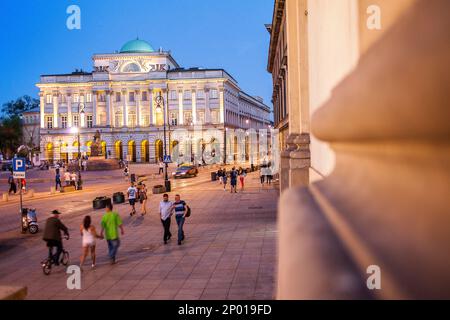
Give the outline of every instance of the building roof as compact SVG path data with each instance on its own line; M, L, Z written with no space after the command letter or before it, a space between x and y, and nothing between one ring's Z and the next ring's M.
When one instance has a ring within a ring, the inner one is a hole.
M123 45L120 51L120 53L149 53L154 52L154 50L149 43L143 40L141 40L137 38L137 39L129 41Z

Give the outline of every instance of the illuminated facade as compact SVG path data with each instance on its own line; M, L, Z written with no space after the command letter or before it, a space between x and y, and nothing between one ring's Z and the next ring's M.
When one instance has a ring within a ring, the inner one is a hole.
M81 153L89 155L89 146L96 132L100 132L104 154L109 158L128 159L134 162L155 162L163 156L163 136L164 110L156 105L155 98L161 94L167 102L167 123L170 132L182 129L192 132L200 127L200 134L189 134L175 140L169 133L166 140L171 149L178 144L180 154L185 151L187 139L194 149L218 140L223 150L223 133L226 128L260 129L268 127L270 110L259 97L253 97L241 91L236 80L223 69L181 68L168 51L154 51L147 42L137 39L126 43L118 53L93 55L94 72L77 71L70 74L43 75L37 85L40 90L40 118L42 159L67 161L77 156L78 146L76 137L70 129L79 126L81 134ZM217 136L210 136L211 129L216 130Z

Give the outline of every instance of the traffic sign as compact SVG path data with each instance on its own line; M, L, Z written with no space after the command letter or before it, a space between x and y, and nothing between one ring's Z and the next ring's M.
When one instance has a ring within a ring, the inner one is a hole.
M172 163L171 156L169 155L165 156L164 155L163 162L168 164L171 163Z
M26 159L24 158L14 158L13 161L13 178L18 179L23 179L25 178L26 166Z

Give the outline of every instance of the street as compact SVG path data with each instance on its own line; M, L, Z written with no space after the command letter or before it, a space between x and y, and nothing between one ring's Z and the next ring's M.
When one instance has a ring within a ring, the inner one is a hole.
M41 230L37 235L21 235L19 229L18 201L0 204L0 213L2 217L0 241L0 283L4 285L24 285L28 287L28 299L237 299L274 299L276 249L276 212L278 191L271 186L260 187L258 172L247 175L245 191L232 194L216 182L211 182L210 175L211 170L203 169L196 178L174 180L170 201L177 193L192 207L192 215L185 223L186 242L180 247L173 238L164 246L162 239L162 227L157 209L162 196L150 194L152 186L163 182L162 176L153 177L154 168L146 183L149 190L148 213L145 217L138 216L130 217L128 203L114 207L123 219L125 230L118 256L118 265L111 266L108 259L106 241L97 240L97 267L91 270L89 257L86 262L82 276L82 290L67 290L65 268L57 267L50 276L44 276L39 262L47 256L47 249L41 238L46 219L50 211L56 208L62 212L61 219L69 227L71 239L64 242L65 249L69 251L71 257L69 265L78 265L81 252L81 238L79 227L85 215L91 215L94 225L99 229L103 210L93 211L91 202L96 196L110 195L118 191L126 191L128 184L118 171L111 173L114 179L100 179L85 183L85 190L69 194L43 195L39 198L25 200L24 207L36 207ZM171 233L176 235L176 222L172 219ZM136 166L136 173L140 174L145 167Z

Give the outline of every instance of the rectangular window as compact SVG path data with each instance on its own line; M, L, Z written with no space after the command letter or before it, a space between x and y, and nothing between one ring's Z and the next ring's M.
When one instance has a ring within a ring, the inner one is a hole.
M217 99L218 97L218 91L215 89L211 89L210 92L210 98L213 99Z
M93 126L93 116L91 115L87 115L87 126L88 128L92 128Z
M47 129L52 129L53 127L53 117L51 116L47 116L46 119L46 123Z
M177 100L178 96L178 94L176 90L171 90L169 96L170 100Z
M187 100L191 100L192 97L191 92L190 90L186 90L184 93L184 99Z
M205 112L201 111L197 112L197 124L205 124Z
M85 102L85 96L86 95L82 94L80 96L80 102L83 103Z
M101 102L106 102L106 95L102 93L103 94L98 94L98 101Z
M121 93L120 92L116 92L116 100L115 98L116 102L120 102L121 100Z
M190 111L186 111L185 113L184 111L184 124L187 125L191 125L192 123L192 113Z
M78 127L79 125L79 116L77 115L73 115L73 125L74 127Z
M74 94L73 97L73 102L75 103L79 103L80 102L80 98L79 94Z
M197 93L197 99L201 100L205 99L205 94L204 90L198 90Z
M129 95L129 102L135 102L135 93L134 92L130 92Z
M52 102L52 95L51 94L47 94L46 97L46 102L47 104L51 104Z
M123 114L120 112L116 112L115 115L115 127L122 127L123 125Z
M61 103L66 103L67 102L66 95L61 95Z
M62 116L61 119L61 126L63 129L67 128L67 116Z
M142 115L142 124L144 127L148 127L150 124L150 116L149 114L146 114Z
M169 117L169 124L172 126L177 126L178 124L178 118L177 120L178 113L176 112L170 112Z
M143 91L142 94L142 101L148 101L148 95L147 91Z
M131 111L128 115L128 127L133 128L137 127L136 126L136 113L132 112Z
M87 103L91 103L92 101L92 94L90 93L89 92L86 96L86 101Z
M211 113L211 121L214 125L215 124L219 123L219 114L217 110L212 110Z
M101 126L105 126L107 125L106 122L106 113L103 112L99 114L99 118L100 124Z

